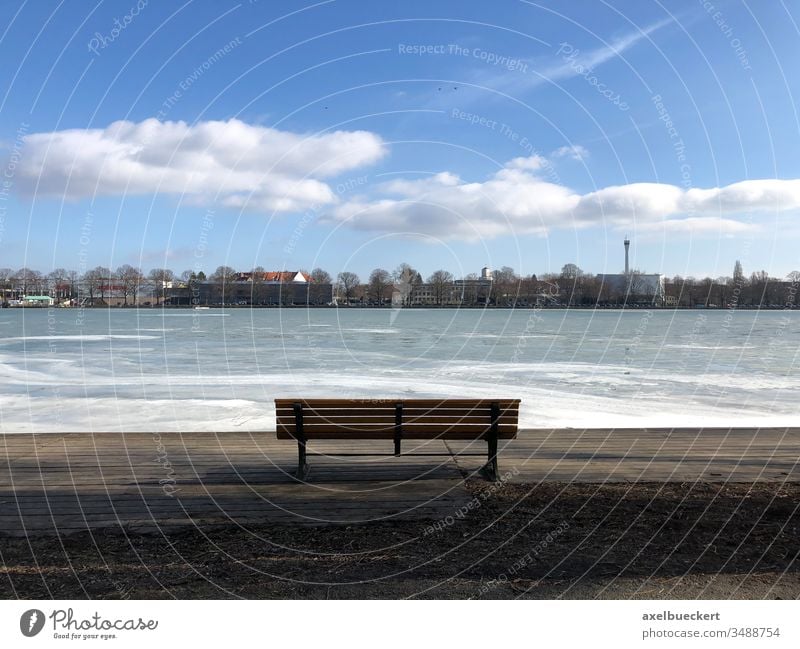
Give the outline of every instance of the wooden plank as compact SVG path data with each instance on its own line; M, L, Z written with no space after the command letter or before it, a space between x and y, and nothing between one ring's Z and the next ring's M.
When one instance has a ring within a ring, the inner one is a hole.
M311 440L391 440L394 436L394 430L369 428L316 426L304 430L305 438ZM403 429L403 440L420 440L425 439L448 440L473 440L481 438L486 434L486 427L472 429L430 426L416 428ZM513 439L517 433L516 428L509 427L501 428L498 434L498 439ZM292 430L285 428L278 428L276 435L277 439L283 440L294 439Z
M403 406L403 413L414 416L425 414L442 414L446 415L469 414L488 417L491 412L490 406L472 406L452 407L444 406L422 407L411 407ZM501 415L506 414L514 416L518 415L519 407L517 404L507 405L500 404L498 409Z
M315 408L328 407L343 407L358 408L369 407L373 408L386 407L393 407L397 403L401 403L406 407L416 407L420 408L443 407L457 408L466 407L490 407L492 403L497 403L506 408L520 405L520 399L498 398L467 399L463 398L444 398L438 399L434 398L420 399L352 399L330 398L304 398L290 399L275 399L276 408L286 408L291 409L295 403L300 403L305 407Z
M340 408L326 407L303 407L303 415L336 416L371 416L394 417L396 410L394 406L390 408L375 408L367 406L362 408L344 407ZM434 407L414 408L403 406L403 416L421 416L425 415L460 416L469 415L489 417L491 412L491 407ZM277 408L276 412L277 418L294 417L294 408ZM519 411L517 406L498 408L501 415L517 416Z
M325 423L329 422L334 423L369 423L389 425L394 425L395 421L394 414L385 416L379 415L360 414L354 415L319 415L313 414L310 410L303 415L303 423ZM295 417L292 413L291 415L279 415L276 419L277 425L288 426L295 426Z
M479 424L485 427L491 423L491 418L487 416L478 416L460 415L448 416L437 414L431 414L415 416L409 416L403 415L402 420L403 426L414 424L420 425L427 424ZM361 415L362 416L310 415L304 414L303 419L304 425L310 425L324 423L343 425L354 423L360 423L381 424L387 426L394 426L396 417ZM290 416L278 416L276 425L286 427L293 427L295 423L294 415ZM517 420L516 416L506 416L498 417L498 423L516 426Z
M411 423L403 422L402 426L404 431L430 432L435 430L444 432L448 430L461 429L468 431L487 431L490 425L487 421L480 421L471 423L448 421L446 422L435 422ZM303 422L304 429L325 428L350 428L354 430L385 430L394 429L394 422L389 423L366 421L362 422L340 421L328 420L321 418ZM507 431L518 429L515 423L499 423L500 428ZM275 428L279 430L294 429L294 423L288 425L279 422Z

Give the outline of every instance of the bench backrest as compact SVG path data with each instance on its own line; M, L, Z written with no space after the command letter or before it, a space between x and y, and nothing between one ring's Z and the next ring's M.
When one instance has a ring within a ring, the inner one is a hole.
M519 399L409 399L401 400L337 399L320 398L316 399L275 399L278 439L298 439L298 410L302 419L302 438L310 439L396 439L399 425L404 439L458 439L473 440L485 437L496 417L498 438L508 440L517 436Z

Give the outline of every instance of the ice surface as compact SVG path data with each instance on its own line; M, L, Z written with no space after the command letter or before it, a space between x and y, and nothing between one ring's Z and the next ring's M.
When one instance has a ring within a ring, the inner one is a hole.
M728 312L661 311L647 312L583 311L469 310L283 309L184 311L86 310L9 309L3 313L0 347L0 432L208 430L274 430L274 397L308 396L399 397L457 396L522 398L521 424L526 427L575 426L800 426L797 403L800 376L796 366L800 339L800 312Z

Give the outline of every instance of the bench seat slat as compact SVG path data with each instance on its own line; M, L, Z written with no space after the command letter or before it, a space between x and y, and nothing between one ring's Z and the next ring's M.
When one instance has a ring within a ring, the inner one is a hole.
M356 430L374 430L378 431L394 429L394 424L378 423L333 423L321 421L314 423L304 422L303 427L304 431L322 430L323 429L332 431L349 429ZM471 424L453 423L409 424L403 423L403 432L415 430L423 431L444 431L456 429L463 429L467 431L481 431L489 428L488 423L477 423ZM516 430L516 424L499 424L499 430ZM290 425L278 424L277 428L293 431L296 426Z
M310 439L317 434L333 435L350 433L363 435L366 440L368 435L386 435L390 437L394 436L394 427L389 425L353 424L344 426L319 424L315 425L304 426L303 431L305 437ZM487 432L489 426L481 425L403 425L403 438L413 434L426 435L432 438L454 434L465 435L472 438L479 438ZM503 425L498 428L499 433L515 435L517 430L515 425ZM278 433L295 434L295 427L277 426Z
M466 417L477 417L484 421L489 421L491 414L489 408L472 410L460 409L450 409L444 410L436 409L416 410L403 408L403 421L430 417L449 418L454 420ZM395 420L395 409L387 410L355 410L351 409L343 410L303 408L304 417L317 417L344 419L346 418L371 417ZM519 415L518 410L514 409L500 409L498 416L517 420ZM294 411L281 409L276 414L278 419L294 419Z
M369 424L393 426L395 422L394 413L390 416L328 416L308 415L304 414L303 420L305 425L326 424L334 425ZM449 416L427 415L413 416L403 412L403 426L418 424L418 425L445 424L453 425L470 424L478 424L486 426L490 423L489 415L483 416ZM281 415L276 419L279 426L293 427L295 423L294 415L290 416ZM517 416L501 415L498 419L498 424L516 425Z
M356 399L310 398L312 399L275 399L276 408L291 409L295 403L300 402L304 407L319 408L331 407L336 408L354 408L358 409L369 408L394 408L395 403L402 402L405 408L461 408L465 407L474 408L490 408L492 403L498 403L501 409L511 407L519 407L520 399L384 399L380 400Z
M347 440L393 440L393 431L389 430L379 431L357 431L346 429L337 429L333 431L305 431L305 440L334 440L338 439ZM403 431L403 440L429 440L433 439L446 440L476 440L482 437L482 431L466 431L462 429L457 429L446 432L435 433L428 431ZM517 432L499 430L498 439L516 439ZM286 430L279 430L277 432L277 439L296 439L296 437Z
M343 408L339 409L327 407L303 407L304 413L309 415L332 416L346 416L350 415L357 416L368 414L376 416L394 416L395 406L389 408L376 408L372 407L362 408ZM421 415L430 414L440 416L469 414L488 417L490 413L490 407L470 408L411 408L403 406L404 415ZM280 416L294 416L294 408L277 408L276 413ZM518 415L518 407L501 408L500 414Z

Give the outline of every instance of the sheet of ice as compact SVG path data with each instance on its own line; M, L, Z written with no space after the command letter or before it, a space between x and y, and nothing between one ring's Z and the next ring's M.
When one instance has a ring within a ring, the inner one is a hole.
M54 322L46 310L7 310L0 340L0 432L208 430L274 430L273 398L302 395L370 397L511 396L522 398L521 423L524 427L584 426L800 426L797 402L799 392L800 312L680 312L412 310L285 310L177 311L89 310L77 318L77 312L59 308ZM159 328L157 317L170 323Z

